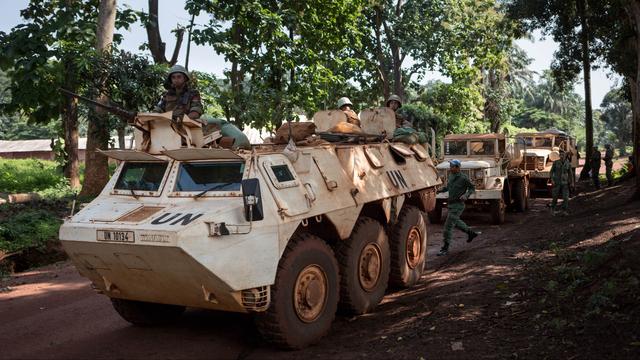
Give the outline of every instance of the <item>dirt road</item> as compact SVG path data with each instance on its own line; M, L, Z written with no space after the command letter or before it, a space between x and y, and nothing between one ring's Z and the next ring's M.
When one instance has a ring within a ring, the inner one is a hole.
M420 285L415 288L388 294L376 312L355 318L338 316L330 334L317 345L295 352L281 352L263 343L254 329L250 316L192 309L176 324L158 328L140 328L131 326L116 314L106 297L97 295L69 263L64 262L17 275L0 282L0 359L137 358L295 359L332 358L400 359L441 358L569 358L573 356L584 358L599 356L599 351L591 352L590 344L580 342L581 337L571 338L573 345L556 348L546 342L550 335L543 322L537 320L542 314L533 289L538 280L527 271L527 265L535 256L546 256L548 242L572 235L578 245L605 241L613 236L640 234L640 207L623 202L629 187L616 187L589 194L583 194L572 200L573 216L569 218L551 218L546 207L549 199L535 199L528 214L509 213L503 226L484 226L487 214L468 214L465 221L484 234L471 244L465 243L463 234L457 233L449 257L435 257L441 242L441 225L430 225L428 271ZM640 354L637 347L624 345L640 340L636 331L609 340L615 358L632 358ZM585 229L581 216L595 216L593 225ZM606 199L617 202L614 208Z

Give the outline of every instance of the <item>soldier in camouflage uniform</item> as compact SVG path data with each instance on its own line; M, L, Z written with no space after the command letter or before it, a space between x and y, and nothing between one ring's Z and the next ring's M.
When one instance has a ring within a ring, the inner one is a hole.
M606 151L605 152L604 160L606 169L606 175L608 186L613 186L613 178L612 174L613 162L613 157L614 155L613 148L610 144L606 144L605 147Z
M168 91L164 94L158 104L155 106L154 111L162 113L169 111L173 112L172 117L175 119L182 119L183 115L187 114L189 118L196 120L199 119L203 112L203 107L200 95L198 91L190 88L189 85L190 77L187 71L183 66L175 65L170 70L164 85Z
M601 165L601 154L598 148L594 146L593 151L589 159L590 160L591 174L592 180L595 188L598 189L601 187L599 177L599 173Z
M562 194L563 201L562 206L562 215L567 215L569 196L569 183L572 169L570 160L565 152L561 151L559 160L554 161L550 172L550 176L552 183L552 202L551 204L552 214L556 215L556 207L559 195Z
M391 108L395 112L396 122L396 128L404 127L411 128L412 124L396 111L402 107L402 103L401 98L397 95L393 94L386 100L386 107Z
M448 211L446 220L444 224L444 242L440 252L436 255L440 256L447 255L453 233L454 227L459 229L468 234L467 242L471 242L479 234L470 229L460 218L461 215L465 208L464 203L475 190L475 186L473 184L465 174L460 172L461 162L455 159L450 161L450 171L447 182L447 186L438 191L443 192L448 191Z
M352 108L353 106L349 98L345 97L341 97L338 101L337 105L339 109L343 111L347 117L347 122L354 125L359 126L360 126L360 120L358 116Z

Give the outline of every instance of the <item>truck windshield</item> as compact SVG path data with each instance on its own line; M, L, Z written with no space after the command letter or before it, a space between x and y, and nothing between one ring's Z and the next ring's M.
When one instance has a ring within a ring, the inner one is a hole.
M140 163L136 162L128 162L124 164L123 168L114 188L117 190L133 190L156 191L158 190L164 177L168 164L167 162Z
M542 137L525 137L518 139L518 142L522 144L523 142L526 146L531 147L552 147L552 138Z
M470 147L471 155L478 155L482 156L485 155L495 155L495 146L494 141L470 141Z
M244 172L244 163L238 162L208 162L204 163L181 163L175 188L176 191L236 191L240 190L243 172Z
M465 141L446 141L445 144L445 155L467 155L467 142Z

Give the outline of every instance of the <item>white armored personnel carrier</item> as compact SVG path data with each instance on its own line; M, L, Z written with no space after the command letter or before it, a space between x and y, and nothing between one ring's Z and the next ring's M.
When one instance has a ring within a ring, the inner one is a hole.
M80 273L91 281L96 289L110 298L116 311L132 324L151 325L172 320L188 307L255 313L257 326L266 339L282 347L300 348L318 340L328 332L338 308L357 314L371 312L383 297L389 283L402 287L412 286L420 279L425 266L427 242L427 223L423 215L435 206L435 186L440 184L435 167L423 146L389 142L396 119L387 110L381 109L362 115L362 135L321 134L333 142L324 141L315 136L296 146L271 144L253 145L250 149L234 150L217 147L215 137L203 136L201 124L185 118L180 125L171 120L170 114L139 114L136 118L136 150L107 150L103 154L120 161L115 173L99 196L63 224L60 230L62 244ZM339 111L325 111L314 117L319 132L326 131L342 118Z
M443 153L442 157L443 161L437 165L438 170L443 181L447 180L450 160L457 159L461 161L461 169L475 185L476 190L465 203L472 207L489 210L492 223L501 225L504 221L506 208L511 206L518 211L525 211L528 207L529 193L527 189L529 178L529 172L518 167L522 160L521 152L508 143L507 138L502 134L491 133L487 134L454 134L445 136L442 149ZM437 202L433 211L428 214L432 222L440 222L442 215L442 208L447 206L448 192L437 193Z

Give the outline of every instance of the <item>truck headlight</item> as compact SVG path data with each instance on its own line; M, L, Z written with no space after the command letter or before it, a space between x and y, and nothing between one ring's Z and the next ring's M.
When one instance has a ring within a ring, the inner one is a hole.
M538 157L537 160L537 169L541 171L544 170L545 162L545 157Z

